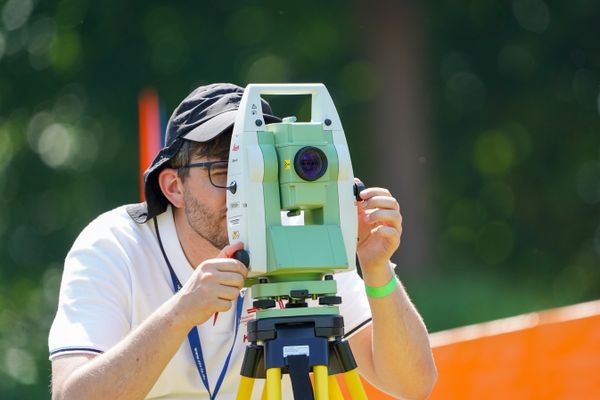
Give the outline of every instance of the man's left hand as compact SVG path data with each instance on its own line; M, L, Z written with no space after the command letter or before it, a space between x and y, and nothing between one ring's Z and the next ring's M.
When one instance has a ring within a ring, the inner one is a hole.
M387 189L374 187L361 191L360 197L364 201L357 203L358 215L358 236L357 251L363 272L387 266L389 260L400 244L402 229L402 217L400 213L400 207L398 202Z

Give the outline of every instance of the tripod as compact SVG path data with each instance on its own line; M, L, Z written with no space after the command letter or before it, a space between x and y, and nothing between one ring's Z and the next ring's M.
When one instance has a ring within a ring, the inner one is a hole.
M266 379L262 396L263 400L281 400L281 374L290 374L294 399L327 400L344 400L335 375L342 373L353 400L362 400L367 398L356 370L357 366L349 345L343 338L344 328L343 317L338 314L338 307L334 305L341 303L341 298L337 296L312 294L307 290L289 290L289 296L278 296L278 300L282 297L289 299L285 309L271 310L275 305L275 299L261 299L254 302L255 307L262 309L257 312L257 319L248 323L248 341L241 371L241 381L236 400L250 400L255 379ZM319 304L325 307L309 307L305 299L319 297ZM314 393L309 374L312 370L314 378ZM332 276L327 276L325 281L332 281Z

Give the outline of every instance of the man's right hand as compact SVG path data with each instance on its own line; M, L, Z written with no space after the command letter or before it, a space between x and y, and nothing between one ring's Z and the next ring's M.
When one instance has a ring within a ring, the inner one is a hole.
M204 323L216 312L224 312L229 310L238 296L248 272L243 263L232 258L235 252L243 248L243 243L239 242L222 248L217 258L206 260L197 267L190 278L177 293L178 299L176 308L178 313L190 327Z
M59 357L52 361L53 381L53 400L69 399L144 398L149 392L166 366L185 339L192 326L205 322L216 312L223 312L229 310L236 299L247 275L246 267L240 262L230 257L244 246L240 243L225 247L216 258L207 260L197 267L191 277L177 294L165 302L129 334L113 347L101 355L76 354Z

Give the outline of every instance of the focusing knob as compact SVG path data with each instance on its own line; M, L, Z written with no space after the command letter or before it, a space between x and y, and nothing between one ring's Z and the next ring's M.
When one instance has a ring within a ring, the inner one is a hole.
M276 304L275 300L269 299L260 299L253 301L253 308L262 309L268 309L273 308L277 305Z
M319 304L322 305L334 305L341 304L343 299L339 296L324 296L319 298Z
M242 249L237 251L233 254L233 258L241 262L248 268L250 263L250 259L249 254L246 250Z
M366 188L365 184L357 178L355 178L355 181L353 187L353 192L355 197L357 201L363 201L363 200L360 196L361 191L365 190Z

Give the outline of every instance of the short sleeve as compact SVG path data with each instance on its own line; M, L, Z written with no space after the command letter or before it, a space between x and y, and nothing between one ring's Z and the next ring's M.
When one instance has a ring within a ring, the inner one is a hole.
M365 291L363 281L358 275L356 271L351 271L334 274L337 283L338 291L338 295L342 297L342 302L340 306L340 311L344 318L345 334L347 338L351 336L371 321L371 313L369 303Z
M50 359L68 353L102 353L118 343L131 329L131 282L126 255L115 236L98 223L91 223L79 236L65 260L57 312L49 333L49 345Z

